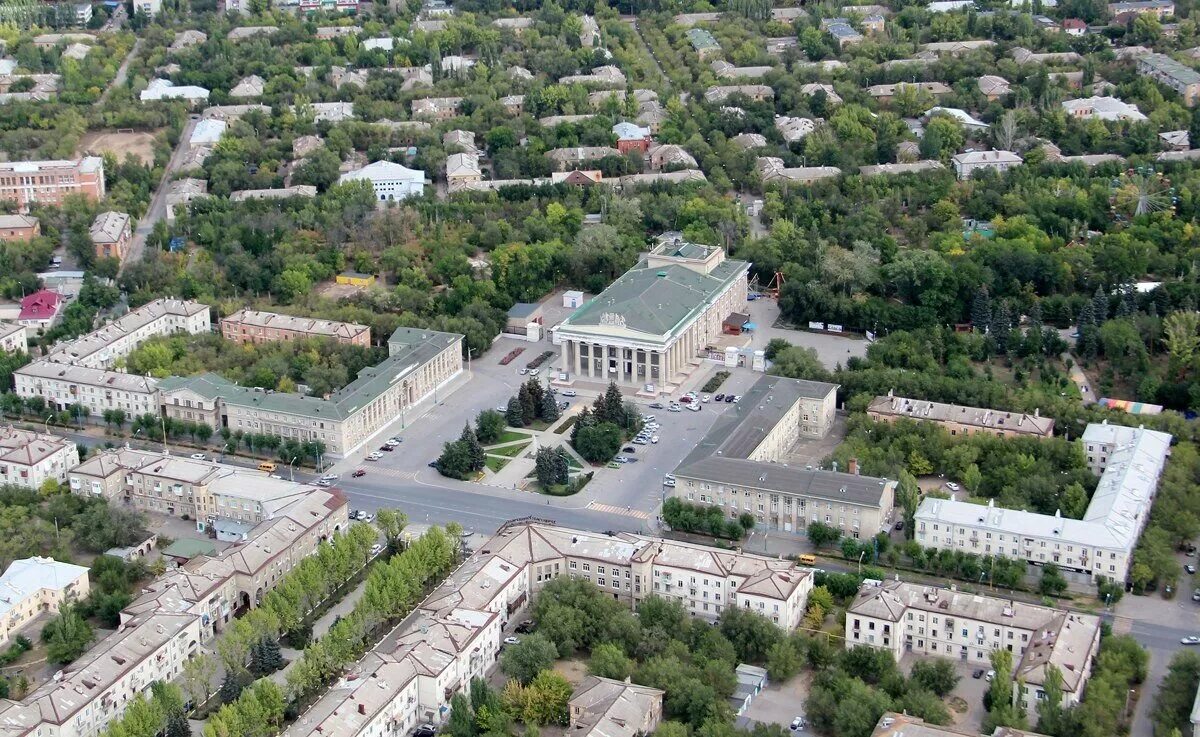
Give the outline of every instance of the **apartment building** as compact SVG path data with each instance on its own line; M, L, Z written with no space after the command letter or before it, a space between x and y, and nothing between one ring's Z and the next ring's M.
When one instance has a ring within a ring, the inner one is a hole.
M1182 97L1185 105L1190 107L1195 105L1200 96L1200 73L1164 54L1152 53L1140 56L1136 62L1136 69L1139 74L1146 76L1172 89Z
M665 692L659 689L633 684L629 682L588 675L576 688L568 704L568 709L571 733L584 737L632 737L653 734L662 719L662 703Z
M62 606L87 597L90 590L88 568L58 561L47 557L32 557L13 561L0 578L0 645L5 645L24 627L43 613L57 613Z
M767 376L755 382L732 412L726 412L674 471L677 482L670 495L691 503L726 508L731 519L747 512L767 528L796 533L812 522L822 522L836 528L849 537L869 537L890 526L896 482L858 475L856 464L842 473L787 463L787 455L799 440L824 438L833 426L837 385Z
M92 201L99 201L106 196L103 161L101 157L89 156L74 160L51 160L8 162L0 162L0 199L15 202L21 213L27 213L33 203L52 205L60 205L65 196L75 194L81 195Z
M867 407L867 414L873 420L879 422L892 422L900 418L933 423L945 428L951 436L968 436L981 433L1004 437L1027 437L1048 438L1053 437L1054 420L1050 418L1041 418L1038 409L1031 415L1024 413L993 410L895 396L890 392L885 396L876 396Z
M880 719L870 737L979 737L978 730L963 731L957 728L927 724L923 719L905 714L898 714L894 712L887 712ZM989 737L1046 737L1031 731L1004 726L997 726Z
M158 382L163 412L169 416L208 422L214 429L227 428L246 432L272 434L302 442L317 440L325 444L327 457L340 458L357 450L409 410L462 372L462 335L400 327L388 340L389 357L379 364L362 370L353 382L325 398L239 386L213 373L187 377L171 377Z
M195 520L201 530L219 520L228 520L252 525L260 523L314 490L313 486L270 477L267 473L220 463L127 448L119 448L101 451L70 470L68 484L73 493L123 502L143 511L188 517Z
M133 697L145 692L154 681L171 681L181 675L184 662L197 653L200 640L200 617L163 613L148 613L128 620L122 628L106 637L62 673L18 701L0 700L0 718L9 737L96 737L112 721L121 717Z
M550 580L561 575L583 576L631 607L652 593L679 596L690 613L715 621L723 606L746 606L758 610L752 593L743 601L737 597L749 580L770 576L778 585L780 611L764 608L783 627L799 621L812 583L809 572L783 560L625 533L608 535L561 527L548 522L527 519L507 523L423 601L414 617L357 663L354 676L342 679L285 732L285 737L376 737L382 734L403 734L420 722L445 723L453 694L466 691L472 678L483 677L497 661L504 623ZM578 688L570 706L572 725L590 736L628 737L651 732L661 718L662 691L591 677ZM697 579L691 586L664 584L666 575L680 570Z
M1156 431L1105 424L1088 425L1082 440L1090 469L1099 476L1099 483L1081 520L1026 511L998 508L990 499L987 506L965 502L927 498L922 500L914 519L916 541L927 547L958 550L983 555L1003 555L1037 564L1051 562L1060 566L1125 582L1138 539L1148 519L1159 480L1169 454L1171 435Z
M371 343L370 329L367 325L294 316L275 313L244 309L220 320L221 335L226 339L238 343L254 343L297 340L311 338L324 338L334 340L339 343L369 347Z
M968 179L978 171L991 170L1002 173L1023 163L1022 157L1012 151L998 150L988 150L984 151L974 151L957 154L951 158L958 179L963 180Z
M1077 613L1022 602L957 591L954 586L946 589L895 581L865 581L852 605L847 610L845 640L847 650L862 645L888 650L897 661L906 653L957 660L985 665L993 651L1006 649L1013 654L1013 700L1027 710L1035 709L1037 701L1045 698L1043 687L1049 666L1057 668L1062 678L1062 702L1066 707L1080 702L1100 641L1100 618L1094 615Z
M17 214L13 215L0 215L0 241L8 242L19 241L28 241L41 235L40 222L38 218L26 215Z
M192 301L162 298L132 310L95 331L74 340L57 343L44 358L48 361L96 369L111 368L117 360L126 356L142 343L151 338L179 333L202 334L212 331L208 305Z
M248 532L245 540L213 556L197 556L146 586L139 597L122 611L122 622L156 611L195 616L200 620L200 635L204 641L222 630L236 612L255 607L274 586L303 559L315 552L320 544L347 528L349 522L346 496L337 488L308 488L289 503L281 505Z
M14 485L38 491L47 480L66 484L68 471L79 463L78 447L75 443L58 436L20 429L10 426L0 428L0 484Z
M0 322L0 350L9 353L28 353L28 331L27 327L19 324L4 322Z
M91 227L89 233L94 245L97 258L115 258L119 261L123 260L132 236L131 219L129 214L111 211L98 214Z
M1109 3L1107 7L1110 15L1119 22L1125 22L1134 17L1142 15L1149 15L1161 20L1175 15L1175 3L1171 0L1130 0L1123 2Z
M44 330L58 323L66 306L66 301L61 294L47 289L41 289L20 299L20 309L17 320L20 325Z
M77 366L46 360L38 360L14 371L15 392L22 397L42 397L50 408L56 411L65 411L73 404L79 404L87 408L93 421L101 421L105 410L123 410L127 417L158 412L157 381L152 378L95 368Z

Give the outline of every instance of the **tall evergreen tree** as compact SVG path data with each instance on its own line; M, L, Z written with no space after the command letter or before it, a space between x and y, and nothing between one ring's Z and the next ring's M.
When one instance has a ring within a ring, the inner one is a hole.
M191 731L186 717L182 710L174 709L168 714L164 730L164 737L191 737Z
M556 421L561 415L555 395L548 392L543 392L540 408L540 415L542 420L548 423Z
M524 412L521 402L518 397L514 396L509 399L506 410L505 417L506 422L509 426L517 428L525 427Z
M1044 321L1040 300L1035 299L1032 303L1028 315L1029 326L1040 330Z
M541 414L543 399L544 395L548 394L536 378L531 378L524 384L528 390L532 400L535 414L530 419L544 419Z
M1096 325L1100 325L1107 320L1109 316L1108 303L1108 298L1102 287L1098 286L1092 300L1092 304L1095 322Z
M262 664L268 674L277 671L283 667L284 663L279 643L276 639L269 637L264 637L261 647L261 652Z
M1000 301L995 304L989 331L990 337L995 341L998 350L1002 353L1006 352L1009 337L1012 327L1009 311L1006 302Z
M535 405L533 396L530 391L527 385L522 385L519 390L517 397L520 403L523 419L523 426L528 426L536 417L537 406Z
M591 409L584 407L577 416L576 420L571 429L571 436L570 441L573 446L576 444L580 430L596 423L596 419Z
M1093 305L1090 301L1085 303L1081 309L1077 322L1077 329L1081 336L1085 327L1096 326L1096 319Z
M973 303L971 313L971 318L974 330L978 332L986 332L990 326L992 312L989 294L985 285L976 293Z
M234 670L230 669L226 674L218 693L219 697L223 703L230 703L237 699L246 685L246 679L244 675L244 671Z
M569 457L569 453L561 445L554 450L553 467L556 483L566 485L569 481L570 464Z
M467 449L471 470L476 471L480 470L484 467L486 458L484 450L469 423L466 423L460 436L460 442L464 443Z
M603 396L599 398L601 405L601 411L598 415L598 419L602 422L610 422L619 425L624 425L624 400L615 382L611 380Z

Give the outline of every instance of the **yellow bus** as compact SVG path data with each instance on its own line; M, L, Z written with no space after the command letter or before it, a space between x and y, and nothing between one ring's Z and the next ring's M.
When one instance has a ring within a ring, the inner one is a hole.
M263 471L269 473L273 473L277 469L277 465L273 462L267 461L258 463L258 470Z
M811 554L802 554L798 556L798 561L803 564L808 565L815 565L817 560L815 556Z

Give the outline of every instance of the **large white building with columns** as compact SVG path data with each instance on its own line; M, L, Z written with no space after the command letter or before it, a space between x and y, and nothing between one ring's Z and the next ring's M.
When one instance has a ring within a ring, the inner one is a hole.
M674 236L663 238L639 263L555 328L554 342L562 346L559 382L571 383L578 380L636 387L650 394L669 391L702 363L702 352L722 334L722 322L733 313L746 312L749 262L728 259L722 248L691 243Z

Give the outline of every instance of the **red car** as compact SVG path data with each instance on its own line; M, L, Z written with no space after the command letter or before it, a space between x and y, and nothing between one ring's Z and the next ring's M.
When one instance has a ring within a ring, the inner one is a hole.
M679 402L684 404L688 404L692 402L692 398L691 398L687 396L684 396L679 398Z
M355 478L361 477L366 475L366 471L363 469L356 469L351 475Z

